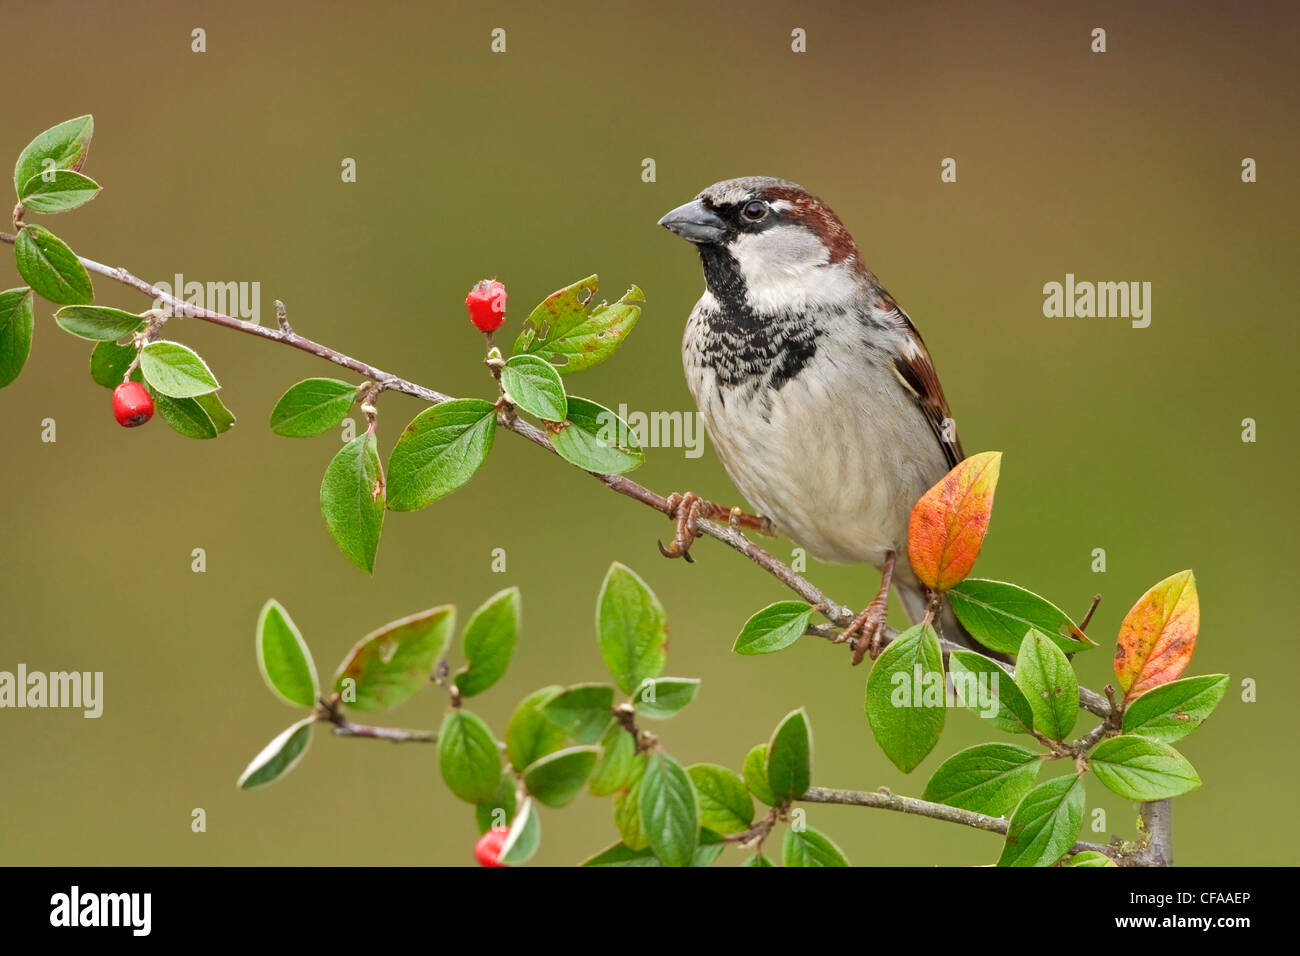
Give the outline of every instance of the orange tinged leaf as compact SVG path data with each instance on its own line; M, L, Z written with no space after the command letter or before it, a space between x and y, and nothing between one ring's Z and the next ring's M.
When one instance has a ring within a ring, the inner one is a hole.
M995 491L1000 471L1001 452L987 452L971 456L959 463L942 479L921 497L913 509L909 524L908 547L911 564L919 579L932 590L944 591L963 580L971 571L978 555L990 520Z
M1120 628L1114 660L1114 668L1119 686L1125 693L1125 699L1130 700L1153 688L1179 678L1193 654L1199 628L1199 604L1195 580L1191 569L1170 576L1147 591L1128 612Z

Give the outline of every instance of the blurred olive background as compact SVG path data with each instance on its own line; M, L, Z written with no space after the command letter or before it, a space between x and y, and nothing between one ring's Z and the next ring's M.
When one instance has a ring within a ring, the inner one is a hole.
M1035 588L1077 615L1102 591L1082 678L1096 688L1110 677L1109 647L1124 612L1149 585L1186 566L1196 570L1204 616L1192 673L1231 672L1231 690L1210 724L1180 745L1206 783L1176 804L1176 861L1187 864L1292 862L1296 645L1288 584L1296 569L1296 41L1297 15L1282 4L655 4L117 4L9 7L4 20L13 58L0 126L0 154L14 157L37 131L84 112L96 115L88 172L105 186L93 205L44 221L82 254L150 278L261 282L264 323L281 297L298 331L452 395L492 395L461 301L475 279L496 275L510 287L509 343L530 306L552 289L597 271L611 300L635 281L649 296L641 323L615 359L568 382L574 392L637 410L691 409L678 358L682 323L703 284L695 254L654 222L716 179L770 173L800 181L830 201L930 343L969 450L1005 450L996 514L977 572ZM188 320L169 330L207 357L241 423L216 442L187 441L161 424L126 432L85 370L89 345L60 332L42 301L31 364L1 396L0 669L103 670L107 703L99 721L71 711L0 711L0 861L12 864L462 864L472 861L473 813L443 789L433 749L318 736L304 763L273 788L240 794L233 783L248 760L295 715L264 689L253 656L253 622L268 596L282 600L303 630L325 679L356 638L383 622L441 602L468 610L509 583L524 590L525 632L507 679L473 705L501 734L516 701L539 685L604 679L592 623L595 593L612 559L637 568L667 605L672 635L668 673L704 678L696 704L655 730L680 760L738 764L792 707L808 706L816 738L815 783L918 794L941 759L986 737L972 716L955 711L939 748L906 778L878 750L863 717L864 669L850 669L847 653L811 639L774 658L739 659L728 648L747 615L787 592L737 555L704 540L692 566L657 556L670 523L506 433L471 485L419 514L389 514L374 577L354 569L330 541L318 511L318 483L338 436L293 441L271 435L265 417L289 383L332 370L312 357ZM998 838L933 821L853 808L809 807L809 818L860 864L989 863ZM1043 317L1042 285L1070 272L1080 279L1153 282L1152 323ZM608 803L584 796L569 810L545 812L541 863L573 863L616 839ZM636 478L662 492L690 489L727 503L737 496L711 450L693 461L676 449L653 449ZM809 574L840 601L861 606L875 590L874 570L811 564ZM376 721L436 728L445 699L427 691ZM1088 806L1107 812L1105 832L1134 835L1134 808L1092 783ZM380 405L384 454L419 404L391 394ZM98 302L141 311L144 297L96 277ZM506 28L508 53L489 53L491 28ZM1240 182L1242 157L1258 160L1259 183ZM1090 53L1092 28L1107 29L1108 53ZM489 573L492 549L506 549L508 574ZM942 158L957 159L958 182L940 183ZM792 28L807 30L807 54L790 52ZM207 30L207 53L189 51L194 27ZM42 419L57 420L57 443L40 442ZM1258 703L1240 701L1244 678L1258 681ZM207 833L191 833L191 810L206 810ZM345 157L357 160L356 184L339 179ZM1246 417L1258 421L1258 443L1241 442ZM191 549L202 547L208 571L191 572ZM657 161L657 182L641 181L643 158ZM1094 548L1106 549L1106 573L1090 570Z

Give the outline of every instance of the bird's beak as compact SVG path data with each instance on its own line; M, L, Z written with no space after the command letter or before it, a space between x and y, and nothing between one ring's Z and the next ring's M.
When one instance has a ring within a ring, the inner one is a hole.
M724 221L708 209L698 200L694 200L669 212L659 220L659 224L685 240L698 244L708 244L717 242L727 233L726 225Z

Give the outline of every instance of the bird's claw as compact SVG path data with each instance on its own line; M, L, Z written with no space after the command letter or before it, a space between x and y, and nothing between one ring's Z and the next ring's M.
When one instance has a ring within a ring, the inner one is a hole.
M661 555L670 558L683 558L688 563L695 563L689 551L697 536L696 527L697 521L705 512L707 506L716 508L692 492L674 493L668 497L669 515L676 522L674 536L666 549L661 540L657 542Z
M887 601L876 598L834 639L833 643L844 643L856 637L852 665L857 667L868 654L873 661L880 655L887 619Z

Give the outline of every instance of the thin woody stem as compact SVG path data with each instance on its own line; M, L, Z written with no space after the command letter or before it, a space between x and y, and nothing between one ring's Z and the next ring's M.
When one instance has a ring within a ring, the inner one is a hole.
M1009 828L1009 820L990 816L972 811L895 794L884 788L877 791L862 791L812 787L797 799L803 802L863 806L928 817L977 829L1005 835ZM1118 860L1124 858L1120 846L1079 841L1067 852L1074 853L1089 851L1099 852Z

